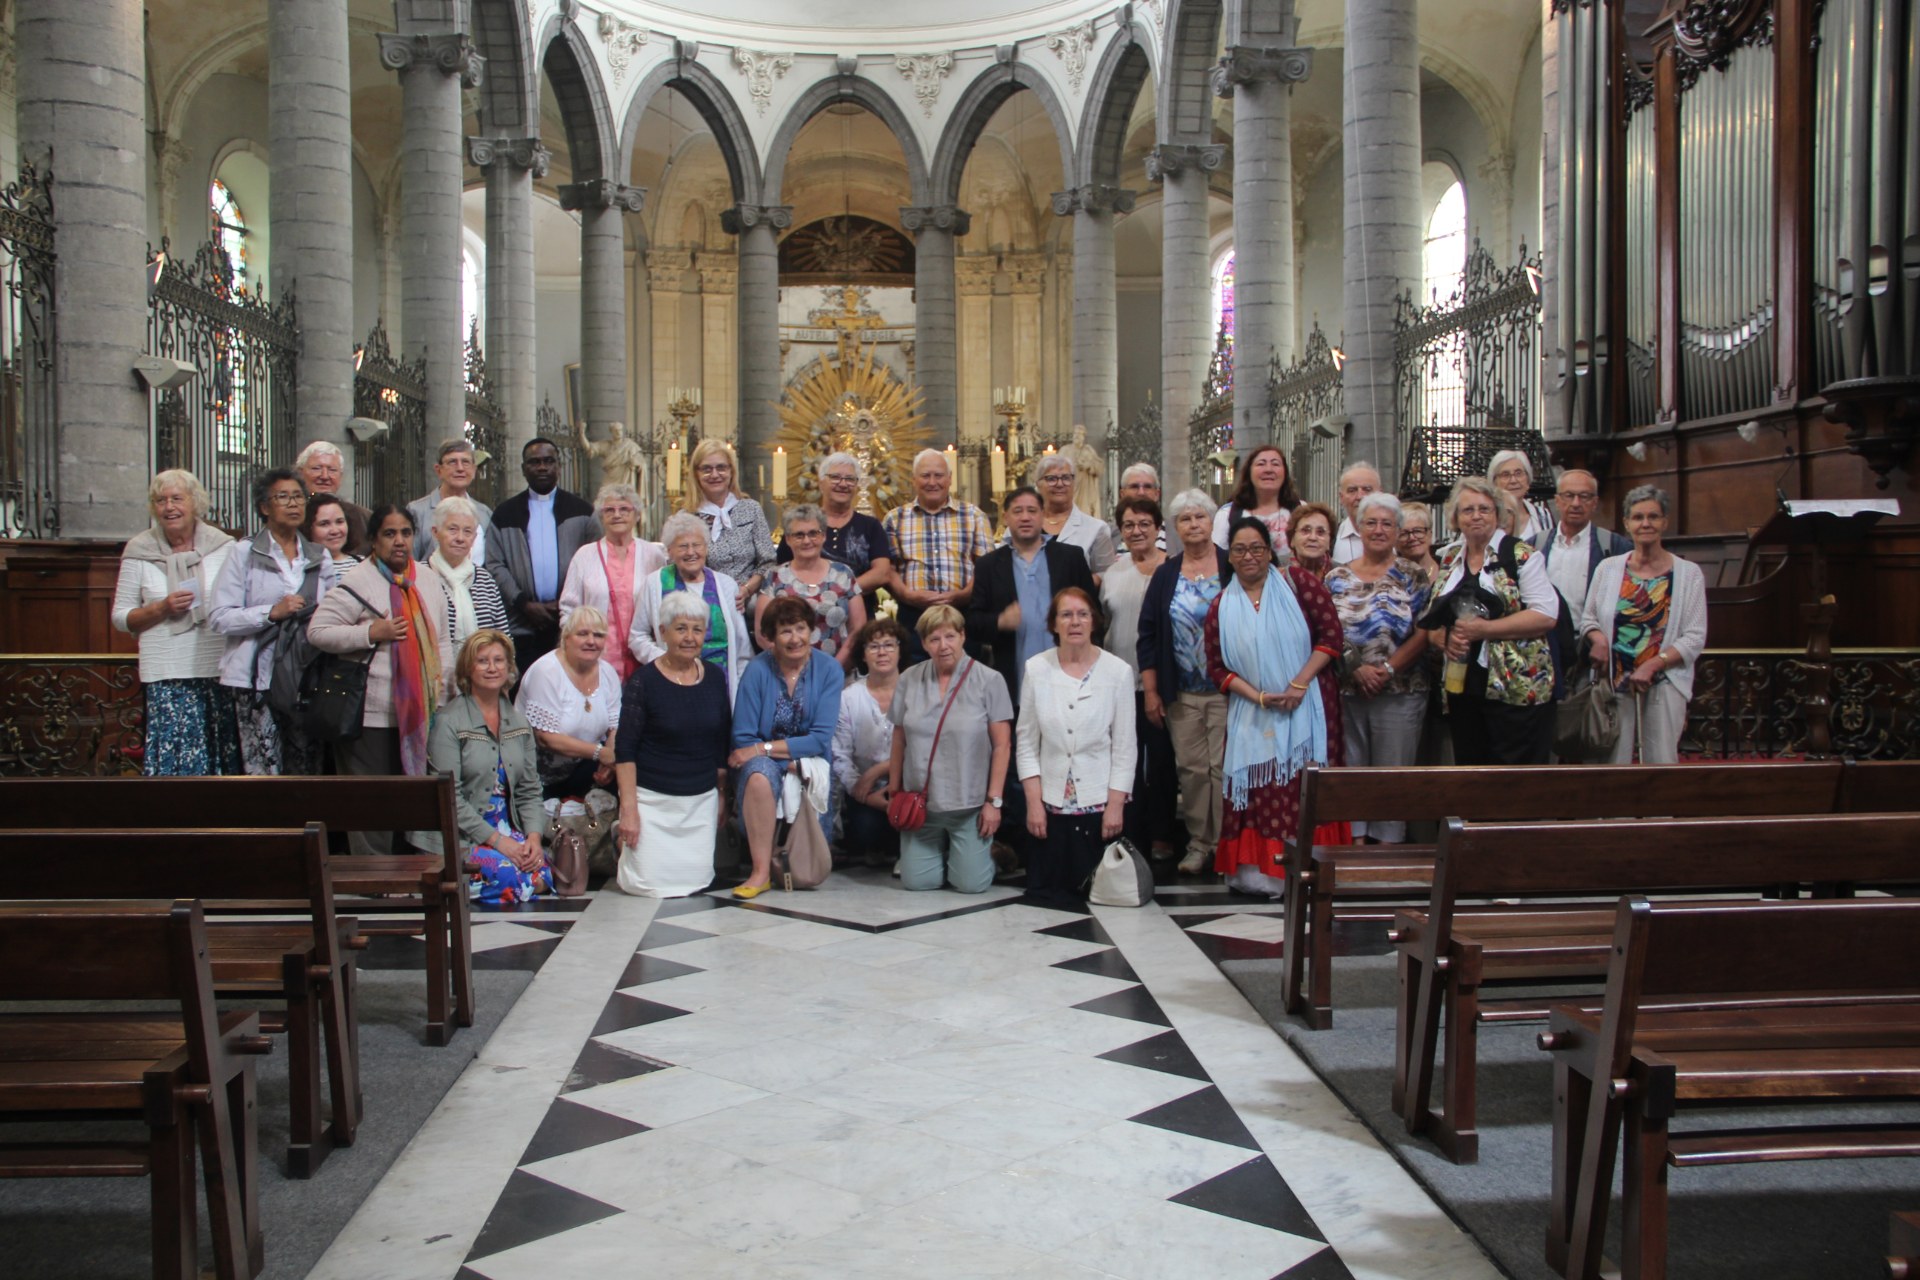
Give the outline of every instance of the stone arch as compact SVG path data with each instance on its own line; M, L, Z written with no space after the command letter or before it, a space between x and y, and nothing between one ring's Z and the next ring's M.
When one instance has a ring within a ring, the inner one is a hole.
M994 113L1015 93L1024 90L1035 93L1054 126L1060 149L1063 188L1079 185L1079 170L1075 162L1071 120L1053 87L1044 77L1018 61L990 67L968 85L958 100L937 148L933 170L930 203L947 204L957 202L967 163L975 145Z
M477 52L486 59L480 102L481 131L494 136L526 136L538 125L538 85L528 40L530 29L528 0L471 0L472 37Z
M762 203L760 169L748 125L737 103L711 70L691 59L677 59L658 65L639 82L629 103L618 148L617 180L626 181L631 169L633 152L641 119L655 96L664 89L675 89L693 105L711 132L727 165L736 202Z
M1216 62L1223 16L1223 0L1167 0L1167 47L1163 57L1158 86L1159 137L1162 142L1211 143L1213 128L1213 96L1210 73Z
M179 72L164 86L156 85L153 90L159 123L158 131L162 137L175 138L179 136L183 118L200 90L212 76L227 68L242 54L258 46L264 46L268 38L267 20L263 18L227 28L184 63Z
M762 203L776 203L780 200L787 158L802 128L819 112L836 103L849 102L862 106L883 121L892 132L901 149L909 179L911 204L920 205L934 204L926 161L917 139L900 105L875 83L861 76L843 75L822 79L809 87L786 113L769 149L762 187Z
M1079 135L1079 172L1084 182L1121 186L1120 166L1130 121L1140 93L1152 69L1150 57L1138 38L1129 36L1126 40L1115 39L1109 46L1094 74Z
M536 46L541 51L540 66L552 85L566 130L572 181L578 183L610 178L619 182L620 176L613 168L613 130L606 92L586 39L572 21L563 21L558 13L550 19Z

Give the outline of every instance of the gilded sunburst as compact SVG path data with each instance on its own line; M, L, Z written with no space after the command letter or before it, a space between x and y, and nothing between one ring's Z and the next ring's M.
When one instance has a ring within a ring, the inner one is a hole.
M778 407L784 424L776 440L791 459L790 501L819 502L819 465L829 454L843 450L860 459L865 477L859 508L879 515L912 499L911 469L913 456L930 442L931 432L924 427L923 394L902 381L879 359L874 344L843 342L837 354L824 356L810 372L788 388Z

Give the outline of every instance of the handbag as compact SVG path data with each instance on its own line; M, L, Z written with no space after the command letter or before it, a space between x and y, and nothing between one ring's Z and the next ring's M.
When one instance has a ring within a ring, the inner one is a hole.
M369 649L362 657L319 651L306 640L303 628L298 647L310 655L300 673L297 701L288 716L315 741L355 741L362 733L368 675L376 650ZM275 657L275 687L279 685L283 658L291 664L296 658L284 653ZM370 612L374 611L361 595L343 584L336 584L336 589L345 591Z
M585 812L577 814L550 813L547 840L553 852L556 892L559 896L579 896L586 893L589 876L596 872L610 876L616 872L618 853L615 837L616 811L612 805L597 808L583 797L580 806ZM563 843L568 847L564 869L561 848ZM578 874L573 873L571 860L577 857ZM603 791L593 791L590 795L605 796Z
M894 794L889 800L887 814L890 825L898 832L918 831L925 823L927 815L926 793L924 788L918 791L903 790ZM931 780L934 759L947 716L950 712L959 692L975 664L970 659L951 689L936 728L934 739L929 751L926 778Z
M556 820L550 831L547 851L554 891L557 896L572 897L585 895L588 886L589 862L586 841L577 830Z
M1148 861L1130 841L1124 838L1108 844L1090 879L1088 901L1095 905L1118 907L1142 907L1153 900L1154 880Z
M1578 687L1556 708L1555 752L1564 762L1583 762L1609 755L1617 743L1621 729L1617 693L1613 686L1613 666L1610 658L1605 679L1595 673L1585 684Z
M831 871L831 853L819 818L803 805L802 811L789 825L785 838L775 850L771 860L772 879L786 891L814 888L826 880Z

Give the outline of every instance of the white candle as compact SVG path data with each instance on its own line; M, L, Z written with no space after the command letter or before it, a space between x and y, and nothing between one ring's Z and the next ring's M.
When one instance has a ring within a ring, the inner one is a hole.
M995 445L990 459L992 488L996 498L1005 492L1007 487L1006 466L1006 455L1000 446Z
M1008 433L1008 442L1007 453L1016 458L1020 456L1020 446L1018 426L1010 422Z
M669 493L678 494L681 490L681 470L682 458L677 441L670 443L666 459L666 488Z
M773 484L772 495L775 500L783 501L788 495L788 459L783 447L776 447L773 459Z
M994 405L1005 403L1004 396L1004 389L996 387L994 391Z

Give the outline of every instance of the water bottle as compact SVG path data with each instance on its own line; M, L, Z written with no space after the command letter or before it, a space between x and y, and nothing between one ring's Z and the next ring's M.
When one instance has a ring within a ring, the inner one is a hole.
M1448 658L1444 670L1444 689L1450 695L1463 694L1465 690L1468 662L1465 658L1459 659ZM1467 593L1462 593L1454 598L1453 615L1456 621L1470 617L1487 618L1491 616L1489 609L1478 597Z

